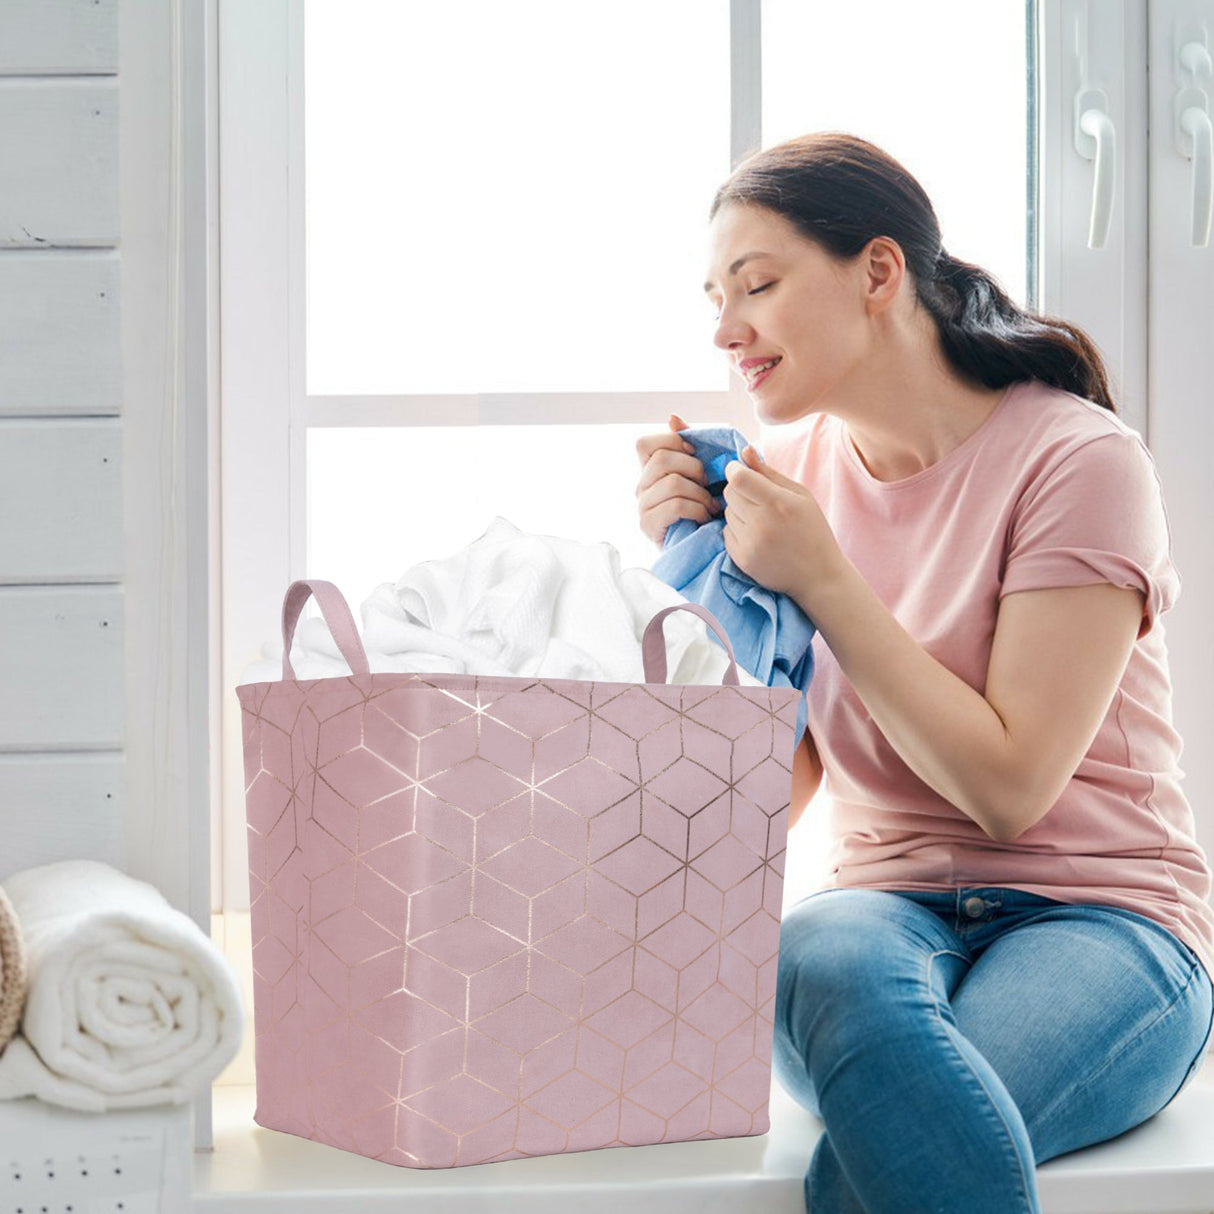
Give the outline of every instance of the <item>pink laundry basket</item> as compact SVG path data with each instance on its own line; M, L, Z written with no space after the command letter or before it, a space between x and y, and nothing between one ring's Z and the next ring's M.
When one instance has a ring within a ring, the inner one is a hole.
M428 673L372 673L346 600L331 582L292 582L282 604L283 680L237 686L243 719L254 975L257 1123L401 1166L437 1169L574 1150L767 1133L779 930L798 691L740 684L729 639L708 610L690 602L656 612L643 635L644 684ZM721 686L667 685L662 620L681 608L705 618L732 659ZM289 662L296 622L313 594L352 675L298 681Z

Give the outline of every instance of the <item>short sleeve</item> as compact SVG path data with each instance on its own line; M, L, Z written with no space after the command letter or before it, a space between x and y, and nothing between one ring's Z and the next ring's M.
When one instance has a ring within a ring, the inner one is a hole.
M1116 432L1091 440L1062 459L1028 487L1013 514L1000 597L1016 591L1104 583L1141 590L1146 599L1138 638L1150 632L1156 618L1171 608L1179 594L1180 580L1171 558L1170 530L1157 471L1149 450L1136 434Z

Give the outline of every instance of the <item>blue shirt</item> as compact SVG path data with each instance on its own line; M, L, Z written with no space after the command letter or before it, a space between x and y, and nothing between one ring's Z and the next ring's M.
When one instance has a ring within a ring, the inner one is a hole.
M725 521L723 514L700 524L688 519L679 519L669 526L663 540L663 550L651 567L651 572L692 601L703 605L713 613L729 637L738 665L769 686L794 687L801 691L794 742L799 745L807 725L807 707L804 694L813 675L812 641L816 628L791 596L766 589L740 569L726 551L723 536ZM749 440L734 427L716 426L680 431L681 437L695 448L694 455L703 463L710 492L723 506L726 464L740 457ZM716 644L719 640L707 629Z

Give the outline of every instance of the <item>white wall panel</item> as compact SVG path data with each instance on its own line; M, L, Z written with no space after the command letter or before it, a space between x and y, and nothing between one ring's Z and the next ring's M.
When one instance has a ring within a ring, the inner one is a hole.
M122 868L125 777L121 753L92 755L0 755L0 882L20 869L84 856Z
M0 5L0 74L27 73L68 73L91 74L116 72L118 65L117 0L5 0Z
M0 246L113 245L118 240L118 92L116 82L9 78L0 83Z
M72 253L13 250L0 252L0 414L76 414L119 413L121 399L119 329L119 265L117 253Z
M75 421L68 419L17 421L0 419L0 540L0 582L120 581L123 567L123 536L121 467L122 439L119 420Z
M0 587L0 751L117 749L122 746L124 705L123 594L121 587L57 586L53 587Z
M205 284L182 265L183 223L194 236L200 187L181 170L201 158L206 146L203 80L195 78L199 23L213 19L212 0L0 0L0 880L18 868L88 855L155 883L177 907L191 904L206 925L206 648L192 640L205 632L206 535L197 529L206 498L193 474L207 466L207 447L181 386L198 378L182 364L180 336L195 327L179 304L182 288L206 299ZM167 1180L155 1209L184 1210L188 1204L188 1115L150 1111L144 1123L164 1127ZM88 1138L87 1116L45 1107L38 1136L64 1144ZM200 1146L209 1142L209 1096L197 1100ZM187 871L191 850L201 868L200 893L191 898ZM180 590L188 575L194 598L184 609ZM189 796L198 804L190 835Z

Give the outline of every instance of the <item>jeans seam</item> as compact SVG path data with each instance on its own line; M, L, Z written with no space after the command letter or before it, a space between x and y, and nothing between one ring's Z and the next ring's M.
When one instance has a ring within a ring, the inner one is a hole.
M1214 1007L1212 1007L1210 1019L1202 1042L1195 1054L1180 1083L1164 1105L1170 1104L1189 1081L1202 1059L1214 1028ZM1204 977L1204 967L1201 971Z
M1116 1053L1109 1057L1102 1066L1092 1073L1078 1085L1068 1091L1060 1091L1051 1104L1040 1113L1040 1124L1046 1124L1064 1098L1072 1098L1087 1089L1148 1032L1157 1025L1174 1010L1187 993L1192 985L1198 969L1197 965L1193 965L1187 979L1164 1008L1148 1023L1141 1028L1133 1037L1121 1044Z
M941 1025L945 1037L961 1062L986 1096L1004 1131L1019 1169L1025 1208L1030 1211L1034 1208L1029 1181L1024 1168L1024 1163L1017 1147L1015 1137L992 1094L976 1071L948 1034L941 1008L931 984L931 967L935 958L942 955L956 956L966 961L970 959L952 950L945 949L933 952L926 958L926 985L934 1007L936 1018Z

